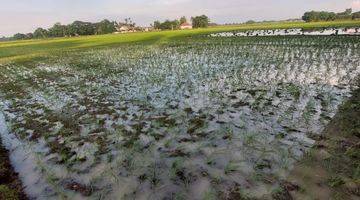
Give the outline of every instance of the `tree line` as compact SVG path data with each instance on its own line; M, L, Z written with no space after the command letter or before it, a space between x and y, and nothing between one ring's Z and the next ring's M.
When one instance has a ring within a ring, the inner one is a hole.
M44 38L55 37L66 37L82 35L96 35L112 33L116 31L117 22L111 21L105 19L101 21L96 23L79 21L75 21L72 23L67 25L63 25L60 23L55 23L51 28L47 29L42 28L38 28L32 33L22 34L24 33L17 33L11 38L16 40L23 39Z
M354 19L352 20L359 19L360 19L360 12L353 12L351 8L350 8L348 9L347 9L343 12L337 13L333 12L321 11L313 11L305 12L303 16L302 17L303 20L307 22L326 21L342 20L349 19L347 20Z
M55 23L52 27L47 29L43 28L37 28L34 32L30 33L15 33L12 37L8 38L0 38L0 41L11 40L34 39L48 38L57 37L67 37L89 35L96 35L107 34L115 32L117 27L126 26L132 29L136 29L136 23L132 22L130 18L126 18L125 22L121 22L111 21L107 19L95 23L79 21L75 21L70 24L64 25L60 23ZM180 25L187 22L186 17L182 17L178 20L167 20L163 22L155 21L152 25L153 28L157 30L173 30L180 29ZM200 16L192 17L191 21L194 28L203 28L208 27L210 20L205 14Z
M181 24L187 23L188 21L186 17L184 16L179 19L171 20L165 20L164 22L156 21L152 24L153 28L157 30L175 30L180 29ZM199 16L191 17L191 20L193 28L205 28L209 26L210 20L206 15L203 15Z
M107 34L115 32L117 27L126 25L135 29L135 23L132 22L130 18L126 18L124 23L112 21L105 19L99 22L93 23L90 22L76 21L70 24L64 25L60 23L55 23L51 28L47 29L42 28L38 28L32 33L16 33L13 37L7 38L4 37L0 38L0 41L10 40L31 39L35 39L57 37L66 37L86 35L96 35ZM313 11L305 12L301 19L307 22L326 21L340 20L353 19L360 19L360 12L352 12L351 8L339 13L323 11ZM151 25L154 29L159 30L175 30L180 29L181 24L188 22L187 18L184 16L179 19L171 20L166 20L162 22L156 21ZM205 15L191 17L191 21L193 28L204 28L208 27L210 23L210 19ZM247 24L255 23L255 21L249 20Z

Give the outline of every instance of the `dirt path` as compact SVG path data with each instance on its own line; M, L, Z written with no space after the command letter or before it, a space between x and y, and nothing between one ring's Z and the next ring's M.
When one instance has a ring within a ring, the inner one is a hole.
M286 194L288 198L284 198L286 195L274 199L325 199L360 199L360 89L354 91L351 99L341 106L338 113L320 136L314 136L314 139L317 141L314 147L294 169L291 173L286 184L283 185L281 193Z
M18 175L14 170L11 165L8 155L9 152L3 147L1 140L0 141L0 200L26 200L28 199L25 194L20 180L19 179Z

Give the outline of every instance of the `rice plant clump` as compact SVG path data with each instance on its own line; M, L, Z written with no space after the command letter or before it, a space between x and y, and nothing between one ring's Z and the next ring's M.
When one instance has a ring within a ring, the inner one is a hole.
M242 194L260 198L270 194L277 188L281 179L285 177L293 165L314 143L309 134L320 133L337 111L337 107L349 96L354 80L360 73L360 55L358 44L353 37L280 37L257 39L207 38L191 43L177 43L145 48L139 45L131 45L113 49L88 51L62 58L54 63L38 63L33 66L14 64L3 65L0 69L1 134L15 145L15 140L27 154L17 154L31 157L32 168L27 170L28 176L34 176L41 181L37 183L25 182L28 192L34 196L75 198L84 197L114 199L119 198L128 199L199 198L213 199L241 189Z

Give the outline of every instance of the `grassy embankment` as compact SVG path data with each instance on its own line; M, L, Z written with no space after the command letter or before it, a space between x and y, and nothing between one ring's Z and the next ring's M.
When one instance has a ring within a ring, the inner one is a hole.
M266 23L259 23L246 25L228 26L219 26L202 29L167 31L142 33L114 34L94 36L90 36L67 38L58 38L39 40L28 40L5 42L0 43L0 63L12 61L28 61L40 59L40 58L66 51L76 51L97 48L104 48L115 47L120 45L137 43L146 45L153 44L162 44L167 42L180 40L190 36L219 32L237 30L270 29L301 28L307 29L331 27L360 27L360 21L334 21L330 22L313 22L309 23L301 22L288 22Z

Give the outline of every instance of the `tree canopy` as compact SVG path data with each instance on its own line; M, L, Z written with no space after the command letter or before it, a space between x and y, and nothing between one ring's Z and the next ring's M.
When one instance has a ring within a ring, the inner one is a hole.
M156 20L153 24L154 29L163 30L175 30L180 28L180 26L181 22L180 24L181 19L179 20L166 20L163 22L157 21Z
M307 22L322 21L330 21L342 19L356 19L357 14L356 13L352 13L352 9L350 7L348 10L347 8L344 12L338 13L323 11L313 11L305 12L303 16L302 17L303 20Z
M170 30L179 29L179 26L180 24L178 20L169 21L171 20L166 20L166 21L160 24L160 29L163 30Z
M17 34L14 34L13 38L17 40L27 39L27 38L26 34L19 33L15 33Z
M208 27L210 20L206 15L203 15L194 17L191 18L192 22L194 28L204 28Z
M360 11L358 12L356 12L352 14L352 19L360 19Z
M177 20L178 19L172 20L166 20L163 22L158 21L158 20L153 23L153 28L159 30L173 30L180 29L180 25L186 22L188 22L187 18L184 16ZM209 19L206 15L202 15L200 16L192 17L191 19L193 27L195 28L208 27L209 25L210 20Z
M184 16L180 18L179 23L182 24L187 22L187 18Z
M98 34L107 34L115 32L116 30L115 25L114 27L114 22L110 22L110 21L106 19L96 24L96 29L95 33Z
M25 39L39 38L56 37L63 37L70 36L85 35L106 34L115 32L117 23L116 22L112 22L106 19L102 20L102 21L95 23L79 21L74 21L73 23L66 25L59 23L55 23L50 29L46 29L39 27L32 33L25 34L19 33L16 34L11 38L16 40Z
M49 36L48 31L46 29L40 28L38 28L34 31L33 36L35 38L45 38Z

